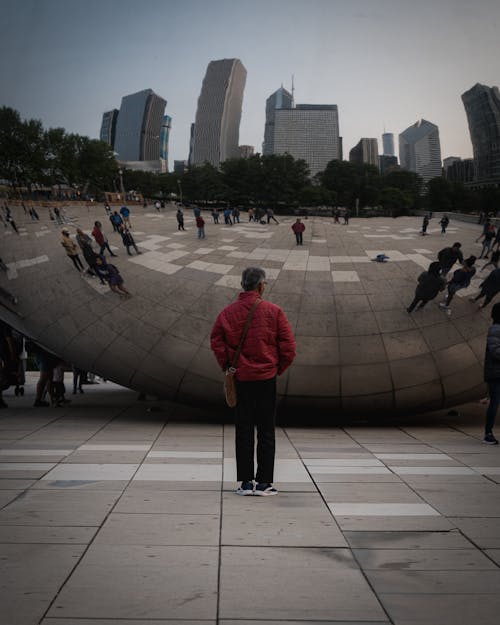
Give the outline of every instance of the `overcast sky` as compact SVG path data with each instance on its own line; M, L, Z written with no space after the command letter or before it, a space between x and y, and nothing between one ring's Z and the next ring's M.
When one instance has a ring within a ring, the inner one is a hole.
M239 58L247 70L239 144L252 144L260 153L263 138L266 98L283 84L288 89L294 74L296 103L337 104L345 158L361 137L377 137L381 151L381 134L386 131L398 134L422 117L439 126L442 156L471 157L472 149L461 94L478 82L491 86L500 84L500 0L0 0L0 103L17 109L23 118L39 118L46 127L63 127L68 131L98 138L103 111L119 107L123 95L150 88L168 101L166 112L173 117L170 145L170 168L174 159L187 159L190 124L194 121L197 102L208 61L223 58Z

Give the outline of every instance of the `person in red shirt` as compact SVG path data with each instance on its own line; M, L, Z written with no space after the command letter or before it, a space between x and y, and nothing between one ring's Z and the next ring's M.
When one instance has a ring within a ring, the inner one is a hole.
M198 238L203 239L205 238L205 232L204 230L205 222L202 216L198 215L196 218L196 225L198 229Z
M243 290L236 301L222 310L216 320L211 333L211 348L222 371L226 371L231 365L238 346L251 308L257 302L241 351L235 374L238 401L235 410L237 479L242 485L235 491L240 495L275 495L278 491L273 487L275 444L276 378L290 366L296 356L296 342L289 322L281 307L261 299L266 285L264 270L258 267L249 267L243 270L241 284ZM257 431L257 472L254 472L255 427Z
M100 221L95 221L94 227L92 231L92 235L97 243L100 247L100 255L103 255L104 250L107 249L112 257L117 256L111 250L107 238L102 231L102 225Z
M297 218L296 222L291 227L295 235L296 239L296 244L298 245L302 245L303 243L303 233L305 230L305 225L302 223L300 218Z

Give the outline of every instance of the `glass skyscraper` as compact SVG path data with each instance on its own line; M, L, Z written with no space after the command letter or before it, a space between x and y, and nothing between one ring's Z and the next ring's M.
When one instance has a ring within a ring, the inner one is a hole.
M223 59L209 62L198 101L194 127L192 156L189 163L193 165L202 165L206 162L218 167L220 163L230 158L239 158L239 127L241 118L243 95L247 72L239 59Z
M489 87L478 83L462 95L462 100L466 111L471 139L473 147L474 163L474 183L500 185L500 93L498 87Z
M438 127L434 124L428 121L421 119L401 133L399 136L399 156L401 168L414 172L421 176L426 183L433 178L442 176L442 166L439 133Z
M141 91L124 97L123 96L116 126L115 150L120 161L151 161L160 159L160 137L166 101L149 89Z
M116 130L116 126L119 112L117 109L113 109L110 111L108 111L103 114L102 122L100 132L100 140L107 143L114 149Z
M262 155L270 155L274 153L275 112L278 109L293 109L293 96L282 86L266 100L266 117L264 133L264 141L262 147Z

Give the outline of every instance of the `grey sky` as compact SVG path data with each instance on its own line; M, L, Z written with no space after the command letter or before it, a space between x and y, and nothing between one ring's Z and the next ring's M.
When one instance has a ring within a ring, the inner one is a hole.
M290 89L291 74L295 75L295 102L337 104L345 157L361 137L378 137L381 152L380 134L385 130L397 134L422 117L440 126L442 156L472 156L472 150L461 94L477 82L491 86L500 84L500 2L494 0L285 0L0 0L1 15L0 28L0 104L16 108L24 118L40 118L45 127L62 126L68 131L98 137L103 111L119 107L122 96L149 87L168 101L166 112L173 117L170 146L170 161L187 158L190 128L208 61L221 58L239 58L248 71L239 143L253 145L260 152L263 138L265 99L282 84Z

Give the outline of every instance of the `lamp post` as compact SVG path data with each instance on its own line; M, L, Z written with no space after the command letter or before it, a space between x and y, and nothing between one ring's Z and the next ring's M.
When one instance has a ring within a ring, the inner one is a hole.
M123 197L122 199L125 200L125 193L123 181L123 170L120 168L118 171L120 182L120 190Z
M177 182L179 190L180 202L182 206L182 187L180 179L178 179Z

